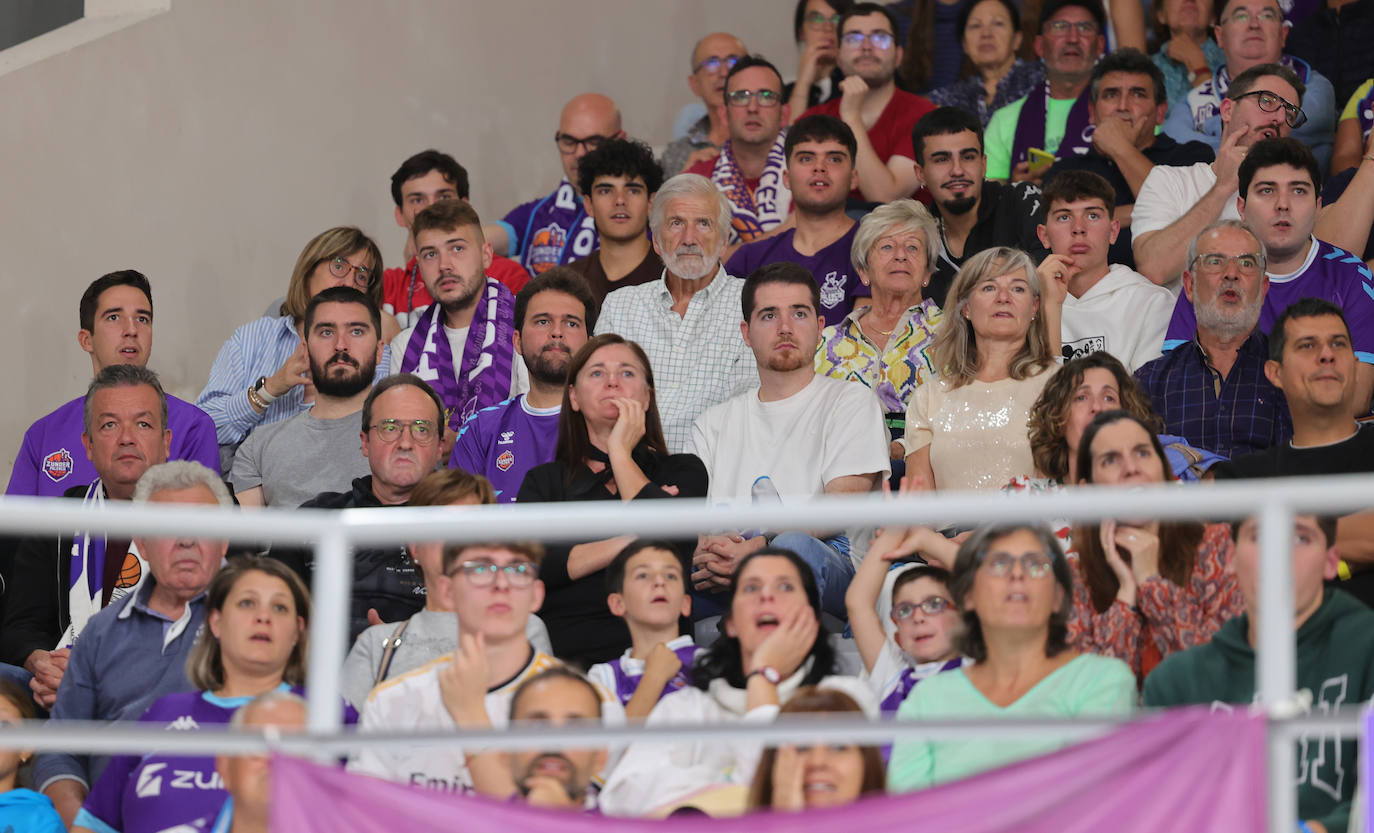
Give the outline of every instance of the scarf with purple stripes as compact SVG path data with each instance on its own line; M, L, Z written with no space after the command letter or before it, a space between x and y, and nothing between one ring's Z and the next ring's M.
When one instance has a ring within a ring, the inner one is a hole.
M787 132L784 128L779 133L767 157L764 170L755 189L751 191L734 157L731 139L723 144L710 178L720 191L726 195L732 206L732 219L729 239L731 243L752 241L786 220L791 205L791 192L783 183L783 174L786 169L786 160L783 151Z
M1045 150L1046 129L1049 113L1049 80L1029 93L1020 111L1016 125L1010 162L1012 167L1028 160L1028 152L1031 147ZM1093 127L1090 122L1089 105L1090 85L1078 96L1068 114L1062 141L1054 154L1060 159L1084 154L1091 148Z
M432 386L444 404L447 425L456 431L468 417L480 410L509 398L514 348L513 293L495 280L487 276L484 288L475 308L459 366L455 368L452 350L442 324L443 308L438 302L432 303L419 319L407 343L400 372L412 372Z

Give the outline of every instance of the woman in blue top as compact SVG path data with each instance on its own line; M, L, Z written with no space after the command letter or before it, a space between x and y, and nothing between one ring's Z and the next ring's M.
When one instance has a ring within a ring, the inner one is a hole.
M975 663L930 677L914 688L897 713L906 720L1038 716L1116 715L1129 713L1136 704L1135 676L1121 660L1080 653L1068 647L1067 625L1072 603L1072 574L1063 553L1047 529L1034 525L980 528L961 545L952 572L950 591L965 620L962 652ZM908 791L964 777L1058 749L1067 741L1037 736L1030 739L905 740L894 744L888 775L889 792Z
M19 787L21 770L32 757L32 750L0 749L0 830L24 831L28 833L64 833L65 827L51 801L45 796L28 788ZM0 680L0 728L15 726L21 721L36 719L36 709L31 696L11 682Z
M153 703L140 721L167 724L168 730L194 730L204 724L227 724L235 711L258 695L278 689L299 691L305 677L310 598L301 579L280 561L254 556L237 559L221 570L206 592L206 625L187 662L187 678L198 691L170 694ZM96 781L76 819L73 831L100 833L154 833L215 813L227 796L211 756L188 756L154 751L146 755L116 755ZM347 722L356 722L356 714L348 708Z

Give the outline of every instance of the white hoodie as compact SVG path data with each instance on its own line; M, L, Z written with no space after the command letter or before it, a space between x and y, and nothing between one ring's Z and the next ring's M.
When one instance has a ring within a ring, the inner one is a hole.
M1081 297L1067 296L1063 305L1061 331L1065 360L1105 350L1120 360L1131 372L1162 354L1163 339L1175 304L1175 297L1169 290L1152 283L1142 275L1122 265L1112 264L1105 275Z

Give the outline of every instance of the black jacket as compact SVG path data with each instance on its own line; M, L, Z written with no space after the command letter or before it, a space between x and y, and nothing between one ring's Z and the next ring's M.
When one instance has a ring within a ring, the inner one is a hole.
M0 661L21 666L33 650L53 650L70 622L68 591L71 571L71 552L75 534L65 534L57 537L49 536L20 537L8 540L14 548L11 572L6 578L5 606L0 625ZM72 487L64 492L63 499L82 499L89 488L88 484Z

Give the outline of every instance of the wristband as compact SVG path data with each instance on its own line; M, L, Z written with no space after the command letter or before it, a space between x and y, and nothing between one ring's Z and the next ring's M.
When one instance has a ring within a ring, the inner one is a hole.
M1297 830L1301 833L1315 833L1311 827L1304 820L1299 820L1297 823Z
M267 410L269 403L263 401L255 389L249 387L247 394L251 407L256 411L263 412Z
M279 398L275 395L272 395L266 388L267 377L263 376L257 380L251 389L263 403L269 404Z

